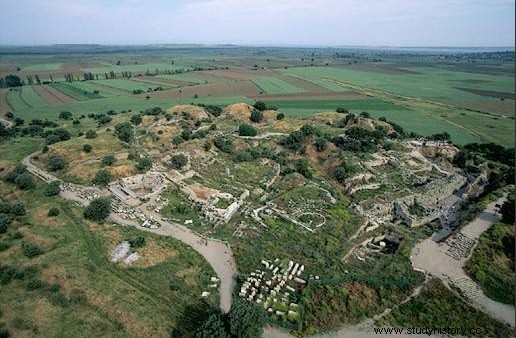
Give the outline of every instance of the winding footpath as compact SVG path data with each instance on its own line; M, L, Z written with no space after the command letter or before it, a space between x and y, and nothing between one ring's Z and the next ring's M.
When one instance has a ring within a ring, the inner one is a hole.
M428 274L441 279L447 283L452 284L460 289L473 306L482 311L487 313L494 318L515 327L515 310L514 306L497 302L487 297L477 283L470 278L464 271L464 267L471 255L474 245L468 255L457 258L452 257L448 254L450 247L446 242L442 243L435 242L431 237L415 245L412 254L411 259L414 269L423 271ZM500 220L500 216L496 210L496 204L504 204L505 195L496 201L489 204L485 210L472 221L463 227L457 234L464 236L472 240L476 243L483 232L489 229L492 225Z
M140 227L137 223L122 219L118 214L111 213L110 219L116 223L127 226L128 225L137 227L139 230L151 232L159 235L172 237L186 244L202 255L211 266L220 280L220 309L224 312L228 312L231 306L232 300L232 291L234 287L234 282L237 270L231 249L228 244L222 241L201 236L192 230L180 224L167 222L161 220L161 215L147 210L143 206L137 209L145 213L147 217L152 218L162 226L156 229ZM31 174L48 183L59 179L31 163L31 158L39 152L36 152L23 159L22 163ZM87 206L90 201L78 195L78 193L68 189L62 189L60 196L66 199L74 201L83 206Z

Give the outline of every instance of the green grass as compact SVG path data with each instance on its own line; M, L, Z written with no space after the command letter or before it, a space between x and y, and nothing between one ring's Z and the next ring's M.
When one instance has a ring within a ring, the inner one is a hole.
M56 118L61 111L65 110L70 111L76 115L91 113L105 112L110 110L114 110L118 112L123 110L136 112L158 106L165 109L177 104L201 103L221 106L225 106L237 102L253 103L253 101L244 96L216 97L201 98L195 99L191 98L181 99L152 99L148 100L132 94L126 94L129 96L114 96L106 98L101 98L93 100L84 100L55 106L50 106L33 109L26 108L16 111L16 115L22 118L30 119L35 118ZM78 94L82 93L79 89Z
M22 100L27 103L28 106L35 108L41 107L47 105L45 101L40 97L34 89L33 86L24 86L23 88L22 86L21 96Z
M514 279L514 256L512 249L514 246L514 225L510 225L498 223L481 235L479 244L476 248L471 258L467 263L466 270L480 285L488 297L496 301L508 304L514 304L515 300Z
M8 103L12 110L16 111L30 108L30 106L23 100L21 96L22 90L18 88L19 89L14 89L7 92L6 99L7 103Z
M47 106L46 102L36 93L32 86L24 86L8 92L6 98L8 103L11 108L15 111L32 108L38 108Z
M252 80L256 86L257 85L263 91L268 94L279 94L300 93L305 92L305 90L280 79L271 77L259 77L261 78L256 78Z
M379 324L385 326L391 326L408 328L417 327L448 327L471 328L479 328L483 331L477 335L473 335L469 332L465 333L469 337L507 337L512 336L510 329L501 323L491 318L486 314L472 307L456 296L453 292L449 290L439 281L432 281L426 285L420 295L394 310L383 319Z
M23 71L51 71L60 69L61 63L43 63L41 64L36 64L27 66L22 68Z
M168 63L155 62L153 63L148 63L125 65L114 65L102 67L84 69L84 71L99 74L109 73L110 71L114 71L118 73L125 71L131 71L134 75L141 74L143 75L148 69L151 73L158 69L161 71L168 70L184 69L188 69L190 67Z
M174 80L182 82L185 82L193 84L204 84L206 80L201 77L192 76L192 74L187 73L184 73L180 74L169 74L159 75L155 77L160 78Z
M78 101L84 101L93 99L102 98L101 94L94 94L90 88L85 88L77 83L74 84L70 83L59 82L61 83L54 83L52 86L66 95L67 95Z
M148 88L154 88L161 85L156 85L146 84L139 82L127 79L111 79L107 80L95 80L90 82L98 84L100 88L107 86L107 87L111 87L129 92L131 92L134 90L140 90L147 91ZM166 87L163 83L161 86Z
M415 67L410 69L418 74L392 74L370 71L357 70L350 68L320 67L306 67L304 68L290 68L282 71L290 75L298 76L316 83L329 80L334 80L386 91L392 93L417 98L421 98L443 102L454 99L476 100L490 99L456 89L453 87L464 87L515 93L514 77L498 75L477 74L455 71L433 67ZM472 84L471 80L479 80L488 82Z
M0 320L14 336L25 336L37 332L45 332L45 335L58 337L77 329L77 337L105 336L122 337L141 335L150 336L168 336L171 329L183 326L197 310L207 312L209 307L217 307L219 294L212 289L206 303L200 302L199 294L206 289L213 271L203 258L189 247L169 237L159 236L130 227L112 226L108 224L98 225L84 221L81 208L59 197L44 197L43 192L45 184L39 182L37 188L28 192L20 192L13 185L0 181L0 191L3 200L22 199L27 207L27 215L11 223L6 234L1 234L0 241L10 247L0 252L1 265L9 265L19 269L29 266L36 267L36 276L43 281L43 287L27 291L25 276L2 285ZM137 251L152 261L157 258L156 263L130 267L109 262L110 249L121 240L139 236L146 238L146 245ZM0 144L2 159L14 166L21 158L34 151L39 144L31 139L17 139ZM44 254L29 260L19 252L22 241L39 244ZM45 215L50 207L56 207L61 211L57 217L50 218ZM72 301L69 294L80 292L86 295L79 301ZM61 285L60 289L49 288L52 283ZM24 238L13 236L17 232Z

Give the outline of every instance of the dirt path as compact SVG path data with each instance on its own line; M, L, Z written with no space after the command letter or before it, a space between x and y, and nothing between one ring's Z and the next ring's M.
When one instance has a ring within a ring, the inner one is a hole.
M467 275L463 269L471 253L470 251L456 258L450 256L450 250L451 246L446 242L442 243L438 243L430 238L417 244L413 249L411 259L414 268L423 270L428 273L458 287L472 304L474 306L490 315L494 318L509 324L513 327L515 326L515 307L497 302L487 297L479 286ZM488 205L484 211L471 222L462 228L459 232L459 236L464 236L473 241L477 242L480 235L501 219L495 208L495 204L502 204L505 198L503 197L498 200Z
M156 229L152 229L141 227L136 223L123 220L119 215L112 213L109 217L115 222L124 225L129 225L134 226L141 230L155 233L160 235L172 237L183 242L191 247L205 258L212 267L220 281L220 307L223 312L228 312L231 306L232 300L232 291L234 287L234 278L237 273L236 264L233 257L231 249L227 243L215 239L205 238L184 226L179 224L166 222L161 220L161 215L147 210L142 205L138 210L145 213L148 217L153 219L160 223L161 227ZM46 182L50 182L58 178L32 164L31 159L35 153L23 159L22 163L26 166L28 171L40 179ZM73 191L69 190L63 190L60 194L61 197L74 201L83 206L87 205L89 201L81 197Z

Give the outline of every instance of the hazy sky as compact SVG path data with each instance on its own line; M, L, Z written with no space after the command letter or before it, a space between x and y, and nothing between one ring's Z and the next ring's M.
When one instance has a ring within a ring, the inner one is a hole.
M181 43L187 42L275 45L332 45L377 46L514 46L515 0L190 0L0 0L0 19L3 25L0 31L0 44L99 43L104 44Z

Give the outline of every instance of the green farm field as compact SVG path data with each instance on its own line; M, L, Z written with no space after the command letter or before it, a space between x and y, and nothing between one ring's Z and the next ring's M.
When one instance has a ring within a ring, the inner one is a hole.
M256 85L266 93L269 94L281 94L300 93L304 92L304 90L278 78L272 78L260 77L253 80L254 84Z
M53 71L57 70L61 67L61 63L44 63L42 64L35 64L27 66L22 68L22 70L27 72L38 71Z

